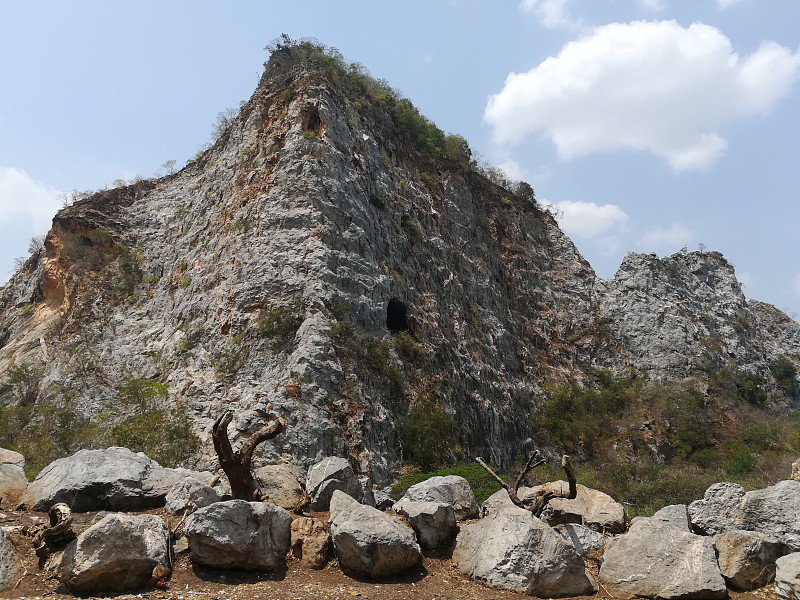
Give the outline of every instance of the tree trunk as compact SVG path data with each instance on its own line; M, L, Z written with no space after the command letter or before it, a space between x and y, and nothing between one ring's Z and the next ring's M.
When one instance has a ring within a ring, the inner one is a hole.
M233 417L233 412L226 411L217 418L212 429L212 437L215 449L222 468L229 480L231 487L231 492L234 499L243 499L249 501L257 501L261 499L260 491L251 471L252 456L257 446L263 442L274 438L285 430L286 421L282 418L276 418L257 431L247 440L237 452L233 451L228 438L227 428Z

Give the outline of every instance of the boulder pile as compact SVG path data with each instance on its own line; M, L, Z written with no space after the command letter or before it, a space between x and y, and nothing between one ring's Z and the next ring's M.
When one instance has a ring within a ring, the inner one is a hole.
M555 498L540 518L512 503L505 489L491 496L479 509L467 481L457 476L435 477L414 486L391 509L377 510L369 480L357 477L346 458L330 457L311 467L306 477L295 467L278 465L259 474L270 483L267 501L231 500L212 474L164 468L145 456L121 448L80 452L51 464L22 490L14 468L21 469L24 459L0 448L2 465L28 507L41 511L64 501L76 512L112 509L77 535L66 536L60 548L51 538L35 550L42 566L76 595L126 593L166 585L176 551L188 552L193 563L218 569L282 571L291 551L306 568L320 569L335 557L343 572L354 577L385 581L418 566L424 554L452 559L453 567L489 586L546 598L592 595L601 587L616 598L724 599L729 591L750 591L774 584L779 598L800 599L800 481L789 480L749 493L735 483L714 483L702 498L688 505L666 506L651 517L637 517L629 524L623 507L605 494L579 485L575 499ZM12 589L26 573L20 547L6 529L0 528L0 592ZM169 513L180 516L184 534L175 538L158 514L131 515L126 512L165 505ZM329 511L329 517L292 515L280 502L296 509L304 504L303 478L311 505ZM521 499L533 497L540 488L519 489ZM565 482L550 482L546 489L564 487ZM586 566L600 563L597 573ZM44 524L37 535L47 536Z

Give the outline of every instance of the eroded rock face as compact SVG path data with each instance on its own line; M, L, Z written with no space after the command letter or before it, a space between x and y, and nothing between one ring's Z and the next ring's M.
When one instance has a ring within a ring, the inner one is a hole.
M711 535L738 530L743 530L760 532L773 536L793 550L800 550L800 481L790 480L783 480L772 486L745 493L744 488L737 484L728 482L718 483L709 487L703 498L689 504L689 511L693 527L704 534Z
M668 599L722 599L727 593L725 582L718 566L712 538L693 534L688 531L683 523L670 519L636 517L626 534L607 540L599 575L601 582L613 595L626 598L638 597Z
M775 563L777 559L786 553L787 549L778 539L763 533L746 531L733 531L714 536L714 542L718 555L718 562L723 576L730 587L738 591L749 591L763 587L773 580L775 573Z
M8 590L14 587L18 580L24 573L22 563L12 543L10 538L4 529L0 528L0 592Z
M513 506L494 511L476 523L463 526L458 534L452 560L462 572L490 585L544 598L578 596L594 593L595 589L585 571L584 563L571 544L563 539L554 529L535 517L528 511Z
M292 517L286 510L270 503L231 500L217 503L200 509L187 519L185 531L193 561L210 567L273 571L285 563L285 558L290 548Z
M211 474L190 471L183 469L166 469L142 453L134 453L125 448L114 447L104 450L82 450L67 458L58 459L43 469L26 490L21 501L34 510L45 512L55 503L63 502L69 505L74 512L84 512L98 510L143 510L164 505L167 493L175 483L188 477L211 480Z
M377 579L389 577L399 574L418 564L421 559L421 553L413 530L396 518L371 507L361 504L345 493L337 490L333 494L330 505L330 524L335 553L343 570L347 573Z
M73 593L82 594L113 592L119 593L136 591L150 583L154 569L159 565L166 567L171 566L169 531L161 518L156 515L138 515L110 514L90 527L65 549L58 570L61 579Z
M410 487L395 506L395 510L399 511L404 501L420 502L434 502L447 504L453 507L455 517L457 521L476 518L479 511L473 492L467 481L462 477L454 475L448 476L435 476Z

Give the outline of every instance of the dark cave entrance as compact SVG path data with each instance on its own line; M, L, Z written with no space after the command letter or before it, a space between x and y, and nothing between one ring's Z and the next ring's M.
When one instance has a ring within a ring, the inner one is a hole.
M404 303L394 298L389 300L387 308L386 326L393 335L401 332L410 332L410 327L407 316L407 308Z

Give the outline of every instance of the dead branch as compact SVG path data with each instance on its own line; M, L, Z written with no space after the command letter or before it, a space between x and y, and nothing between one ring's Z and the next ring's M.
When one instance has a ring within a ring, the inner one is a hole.
M479 457L475 459L507 492L512 502L517 506L531 511L534 516L540 517L547 504L554 498L574 499L577 494L577 486L573 467L567 454L562 457L562 466L568 479L569 490L566 494L562 491L558 493L550 490L543 486L537 494L532 505L527 504L518 497L518 490L524 478L530 471L546 462L540 455L537 449L528 459L525 466L515 480L513 485L510 485L501 478Z
M215 449L222 468L229 480L233 498L251 501L259 500L260 492L251 471L252 457L257 446L265 441L274 438L285 430L286 420L277 416L247 439L238 452L234 452L228 439L227 428L233 417L233 412L225 411L216 420L212 429L212 437Z

